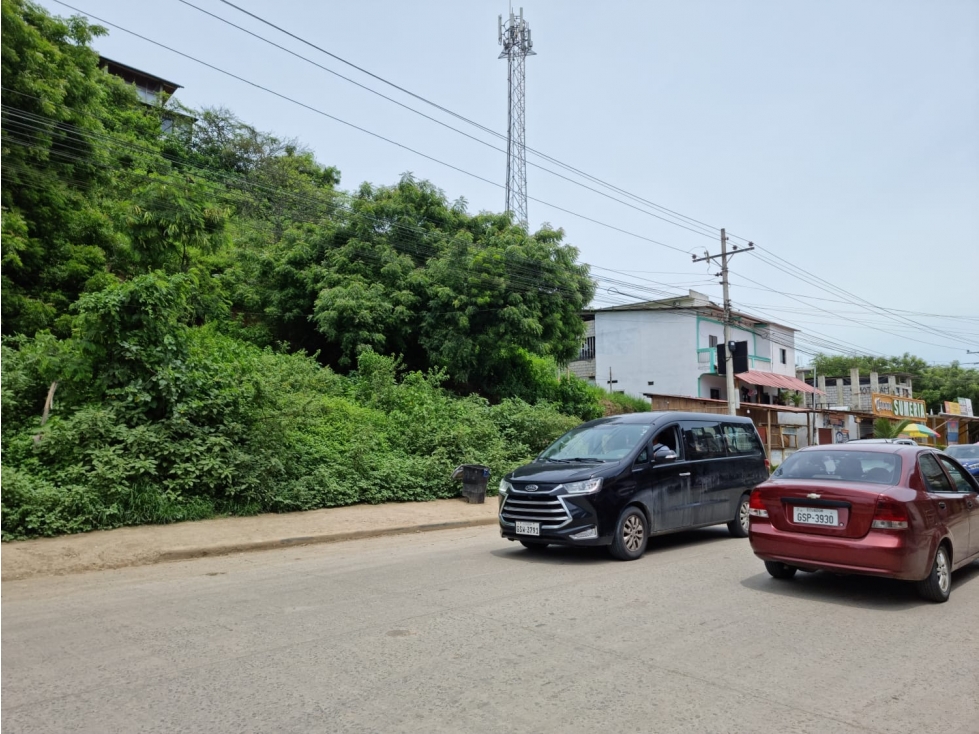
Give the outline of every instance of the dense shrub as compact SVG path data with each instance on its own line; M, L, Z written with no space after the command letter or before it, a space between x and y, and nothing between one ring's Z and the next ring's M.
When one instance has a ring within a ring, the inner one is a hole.
M308 357L259 349L206 328L188 329L176 358L157 365L169 385L165 407L129 386L102 403L80 401L86 390L65 383L50 420L41 428L37 423L47 386L40 354L52 351L50 340L25 340L3 347L4 464L2 506L4 539L60 534L144 523L165 523L231 513L281 512L351 504L425 500L457 496L460 488L449 476L459 463L486 463L496 477L531 458L558 435L579 422L546 402L534 406L515 398L493 405L478 396L458 397L442 388L442 374L400 373L396 359L362 351L355 373L342 377ZM60 344L62 354L72 351L70 345ZM132 380L147 387L138 374Z

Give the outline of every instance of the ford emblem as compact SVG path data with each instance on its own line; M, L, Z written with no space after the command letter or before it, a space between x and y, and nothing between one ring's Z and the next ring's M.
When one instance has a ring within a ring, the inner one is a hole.
M529 484L524 487L524 489L528 492L534 492L538 490L538 485L534 484Z

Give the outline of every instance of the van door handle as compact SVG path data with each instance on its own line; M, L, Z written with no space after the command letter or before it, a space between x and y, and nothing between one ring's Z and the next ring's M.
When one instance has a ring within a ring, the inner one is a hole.
M944 502L939 502L938 504L938 508L942 510L946 509L946 503Z
M683 472L685 473L680 473L679 476L684 477L691 476L691 472Z

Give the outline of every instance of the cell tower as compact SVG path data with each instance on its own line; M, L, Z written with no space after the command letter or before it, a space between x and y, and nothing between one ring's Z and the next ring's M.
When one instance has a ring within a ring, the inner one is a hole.
M503 49L499 57L508 59L508 115L506 211L512 212L517 223L527 229L528 222L525 128L525 61L527 56L534 55L530 27L523 17L523 10L521 7L516 17L511 9L506 24L500 14L498 24L498 40Z

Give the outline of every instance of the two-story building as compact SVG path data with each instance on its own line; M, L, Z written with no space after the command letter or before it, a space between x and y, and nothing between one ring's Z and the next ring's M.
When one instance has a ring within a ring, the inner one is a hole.
M591 310L582 314L586 324L586 338L579 357L568 366L574 374L607 389L641 397L652 393L727 401L725 378L717 370L717 345L723 343L723 309L704 294L692 290L685 296ZM758 403L772 403L778 399L779 390L811 391L806 384L796 378L794 329L740 312L733 312L732 341L748 343L748 372L737 375L739 400Z

